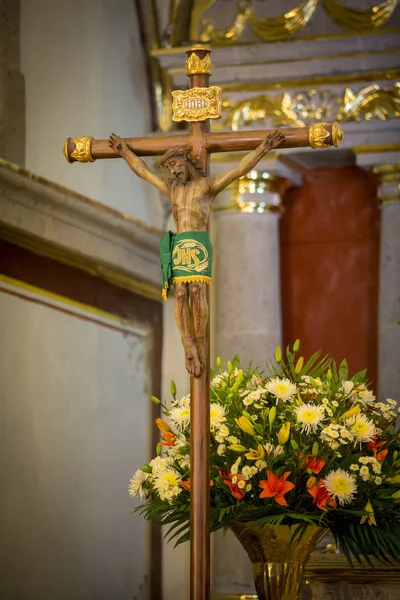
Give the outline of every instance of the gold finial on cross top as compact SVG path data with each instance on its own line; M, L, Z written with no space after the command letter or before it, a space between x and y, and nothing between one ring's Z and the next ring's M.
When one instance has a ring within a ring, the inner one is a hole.
M212 75L212 64L210 55L211 49L201 44L193 45L187 52L188 56L186 63L186 72L187 76L198 75Z

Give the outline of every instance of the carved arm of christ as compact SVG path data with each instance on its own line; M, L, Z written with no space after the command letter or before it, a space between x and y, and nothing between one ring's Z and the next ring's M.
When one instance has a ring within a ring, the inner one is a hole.
M128 144L115 134L111 134L109 141L110 147L122 157L134 173L171 198L174 219L177 227L177 236L168 232L166 253L169 259L166 267L171 269L165 279L165 297L172 282L175 287L175 318L180 332L185 353L185 365L191 376L199 377L206 366L206 343L205 336L209 313L207 300L206 287L211 282L211 272L212 250L208 239L207 226L213 202L218 193L254 168L263 156L284 142L284 136L279 130L268 134L256 149L241 159L237 166L223 174L213 177L207 177L199 165L190 157L188 148L173 148L167 151L161 159L159 165L170 171L173 177L166 181L150 168L130 149ZM163 241L161 247L161 261L163 269Z

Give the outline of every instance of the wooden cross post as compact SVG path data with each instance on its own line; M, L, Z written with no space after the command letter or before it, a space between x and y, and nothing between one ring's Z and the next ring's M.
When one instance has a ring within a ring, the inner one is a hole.
M96 140L92 137L68 138L64 146L64 153L68 162L92 162L99 159L124 157L133 171L166 193L170 194L175 210L184 212L189 194L182 193L178 200L175 186L169 187L137 157L170 154L172 149L185 149L202 169L202 176L209 182L218 178L209 178L209 156L215 152L248 151L261 148L255 158L254 153L240 162L238 168L231 170L219 185L214 186L215 195L228 183L250 170L250 156L253 165L268 151L265 141L273 131L269 130L209 133L209 118L219 118L221 113L220 88L215 86L209 87L209 78L211 71L210 49L201 45L195 45L187 51L186 71L190 81L190 90L173 92L174 121L190 121L190 134L139 138L126 138L122 140L115 135L110 148L110 140ZM191 409L191 600L208 600L210 596L210 558L209 453L210 425L209 402L210 385L209 378L210 356L209 323L203 339L204 346L202 370L193 372L190 379ZM279 129L279 148L307 147L322 148L338 146L343 134L338 124L319 123L308 128ZM207 190L208 196L204 193L205 202L210 201L212 184L201 189ZM196 202L203 199L195 191L191 194ZM180 229L194 231L193 227ZM208 285L206 295L208 303Z

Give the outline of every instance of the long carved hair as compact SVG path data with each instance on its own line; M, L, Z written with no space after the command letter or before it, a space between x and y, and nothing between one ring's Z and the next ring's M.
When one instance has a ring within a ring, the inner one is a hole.
M201 177L205 177L205 174L200 164L196 161L191 158L188 147L183 147L179 148L172 148L166 151L157 164L158 168L165 169L171 159L179 156L184 158L186 162L186 165L192 179L195 179Z

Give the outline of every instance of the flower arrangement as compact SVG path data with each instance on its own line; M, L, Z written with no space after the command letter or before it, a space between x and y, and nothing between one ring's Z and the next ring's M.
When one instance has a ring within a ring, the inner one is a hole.
M212 373L210 392L210 504L211 532L236 523L293 525L293 537L301 536L309 524L330 529L349 561L363 557L369 562L371 555L382 561L400 559L400 439L394 425L400 411L392 398L381 404L368 388L365 370L349 378L346 360L339 366L329 357L317 352L306 363L302 357L296 358L299 348L298 339L283 359L280 347L276 349L275 361L267 363L268 376L251 366L242 370L237 358L228 364L225 372L217 359L219 373ZM137 510L148 519L156 518L161 525L169 525L168 535L178 543L188 540L190 533L190 397L177 398L175 384L170 382L173 399L170 409L154 396L153 401L160 404L167 420L156 419L162 438L157 448L157 456L134 474L128 492L146 501Z

